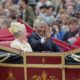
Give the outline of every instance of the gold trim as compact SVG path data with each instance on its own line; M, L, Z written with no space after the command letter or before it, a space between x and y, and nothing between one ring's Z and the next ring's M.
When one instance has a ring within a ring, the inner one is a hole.
M62 80L66 80L65 77L65 68L62 68Z
M65 65L65 68L68 68L66 69L71 68L75 68L73 69L78 68L80 69L80 65Z
M13 53L20 54L21 52L22 56L24 54L26 56L62 56L62 54L66 54L64 55L68 54L72 54L80 52L80 49L77 49L65 52L59 52L55 53L57 52L50 53L52 54L46 53L40 52L42 53L38 52L39 53L36 52L32 53L26 52L24 53L23 51L11 48L1 45L0 44L0 49L3 50L8 51Z
M28 67L33 68L37 68L35 67L42 68L42 67L45 68L61 68L65 67L61 64L56 64L58 65L54 64L50 65L52 64L21 64L23 65L15 64L0 64L0 66L5 67L21 67L25 68L23 67L30 68Z
M58 56L62 56L64 54L60 53L62 54L58 53L60 54L56 53L50 53L52 54L46 53L42 53L36 52L38 53L33 52L35 53L31 53L25 52L27 53L22 53L26 56L44 56L42 57L46 56L49 57Z
M0 45L0 49L3 50L8 51L14 53L19 54L23 51L15 49L4 46Z
M24 79L27 80L28 80L27 77L27 67L26 64L27 66L26 61L27 60L26 57L28 56L23 55L23 59L24 67Z
M53 65L49 64L27 64L26 67L29 68L60 68L64 67L60 64L56 65L52 64Z
M69 54L74 54L75 52L75 54L79 52L80 52L80 47L79 49L75 49L70 51L65 52L66 54L64 55Z
M66 80L65 77L65 67L64 69L65 61L65 55L63 54L62 58L61 56L62 60L62 67L63 65L62 72L62 80Z
M69 54L75 54L73 53L77 54L76 53L80 52L80 49L76 49L74 50L73 50L65 52L60 52L54 53L56 52L50 53L46 53L40 52L42 53L38 52L36 52L30 53L28 52L22 53L26 56L49 56L47 57L52 56L61 56Z
M12 64L0 63L0 68L1 66L4 67L24 67L24 65L22 64Z

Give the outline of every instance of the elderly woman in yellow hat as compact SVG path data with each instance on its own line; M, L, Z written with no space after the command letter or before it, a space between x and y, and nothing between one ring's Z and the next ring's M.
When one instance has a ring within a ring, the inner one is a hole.
M12 42L10 46L10 47L14 48L19 49L25 52L32 52L32 49L30 45L27 41L26 35L27 37L26 32L26 30L25 25L18 22L12 22L11 24L11 28L10 26L9 31L17 38L13 41Z

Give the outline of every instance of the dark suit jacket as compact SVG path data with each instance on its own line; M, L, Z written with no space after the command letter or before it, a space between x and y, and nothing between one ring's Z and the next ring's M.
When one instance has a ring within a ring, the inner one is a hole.
M76 37L75 36L78 32L78 30L74 32L69 31L64 35L62 40L68 42L68 39L72 37Z
M46 51L55 52L60 52L60 48L54 43L50 40L52 39L48 39L43 45L41 42L41 37L35 32L33 33L32 34L29 38L29 42L33 50L33 51L38 52Z

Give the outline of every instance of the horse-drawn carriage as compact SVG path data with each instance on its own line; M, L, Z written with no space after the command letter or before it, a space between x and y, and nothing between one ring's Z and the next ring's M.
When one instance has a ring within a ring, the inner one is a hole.
M80 67L79 63L75 64L70 64L66 63L66 59L65 59L67 54L74 54L78 53L78 54L80 53L80 49L75 49L77 48L73 45L70 45L64 42L54 39L52 39L53 41L61 47L62 47L65 52L59 53L53 53L49 54L48 51L46 54L45 52L39 53L38 52L34 53L29 53L27 52L25 53L22 51L11 48L9 46L11 42L14 38L8 31L7 29L0 31L0 34L3 34L5 31L5 34L4 35L0 35L0 52L3 52L8 53L7 57L3 57L7 55L0 55L0 62L4 62L4 63L0 63L0 80L80 80ZM9 63L5 63L4 61L5 60L10 56L8 55L12 53L13 54L21 54L22 60L23 62L21 64L17 63L12 63L14 64ZM33 32L32 28L29 25L25 24L28 27L26 27L29 34ZM20 19L19 21L22 23L23 23Z

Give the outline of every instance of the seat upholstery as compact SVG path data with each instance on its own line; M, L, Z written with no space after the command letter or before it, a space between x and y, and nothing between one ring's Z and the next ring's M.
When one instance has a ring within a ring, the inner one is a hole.
M10 47L10 45L12 41L1 41L0 44L7 47Z

